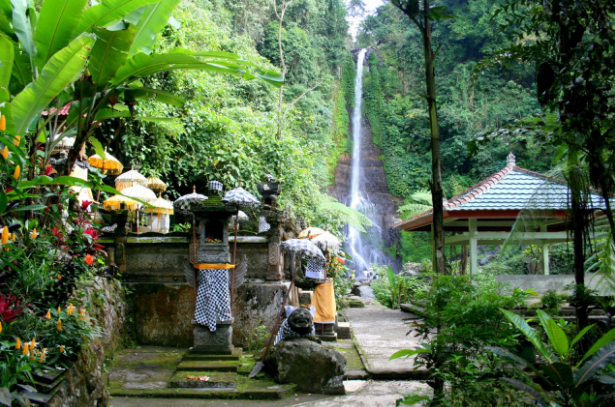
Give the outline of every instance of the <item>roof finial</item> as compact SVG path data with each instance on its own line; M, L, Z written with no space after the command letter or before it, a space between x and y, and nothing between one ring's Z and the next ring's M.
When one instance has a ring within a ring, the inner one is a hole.
M507 166L516 166L516 158L515 156L511 151L507 157Z

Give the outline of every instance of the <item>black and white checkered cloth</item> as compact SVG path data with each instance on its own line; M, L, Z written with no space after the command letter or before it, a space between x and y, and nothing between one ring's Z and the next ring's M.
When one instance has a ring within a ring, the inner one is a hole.
M299 334L292 330L288 323L288 319L285 319L281 325L275 339L274 344L275 345L280 342L286 340L296 338L303 338L313 336L315 336L315 330L313 325L310 333L304 334Z
M314 258L310 258L307 264L305 273L305 277L320 280L325 279L326 275L326 261L322 259L316 257Z
M228 273L228 269L206 269L204 270L198 270L198 288L195 312L195 318L196 322L207 327L212 332L216 331L216 320L224 321L232 319L230 304L230 299Z
M321 260L326 261L325 257L321 250L308 239L290 239L285 241L280 244L280 249L284 252L296 253L302 256L323 259Z

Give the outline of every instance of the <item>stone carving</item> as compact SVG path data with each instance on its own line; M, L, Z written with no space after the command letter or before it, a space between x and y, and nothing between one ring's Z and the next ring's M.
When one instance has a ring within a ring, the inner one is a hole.
M272 265L278 265L279 263L280 254L279 243L275 242L269 244L269 264Z

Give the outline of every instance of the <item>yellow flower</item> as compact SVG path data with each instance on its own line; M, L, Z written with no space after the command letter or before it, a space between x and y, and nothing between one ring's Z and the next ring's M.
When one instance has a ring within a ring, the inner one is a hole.
M42 353L44 355L48 354L47 353L47 348L43 348Z
M14 241L16 240L16 236L15 233L12 233L11 236L11 240Z
M31 342L30 348L33 349L35 348L36 344L36 340L34 337Z
M2 324L0 320L0 334L2 331Z
M19 178L20 172L20 167L21 166L17 165L14 171L13 178L17 180Z
M20 338L17 338L16 342L15 349L20 349L21 347L21 343Z
M82 317L85 313L85 309L80 309L80 312L79 312Z
M28 343L25 343L23 346L23 355L27 355L29 352L29 348Z
M6 127L6 116L2 115L0 115L0 131L5 131Z
M38 235L36 228L33 228L32 234L31 237L32 239L36 239L36 238Z
M49 309L45 317L47 320L51 320L51 316L50 311Z
M9 230L7 226L4 226L2 232L1 242L2 244L6 244L8 243L9 235Z
M57 330L60 331L62 330L62 321L59 319L58 318L57 325Z
M61 308L59 306L57 309L58 314L62 313L61 312Z
M71 315L73 313L74 309L74 308L73 304L70 304L68 308L68 312L67 310L68 315Z
M15 146L19 146L21 137L18 135L16 136L15 137Z
M5 160L9 159L8 158L9 153L8 146L5 146L2 152L2 155Z
M60 352L63 353L64 353L65 349L63 345L61 345L60 348Z
M39 363L43 363L45 358L44 356L41 356L39 360Z

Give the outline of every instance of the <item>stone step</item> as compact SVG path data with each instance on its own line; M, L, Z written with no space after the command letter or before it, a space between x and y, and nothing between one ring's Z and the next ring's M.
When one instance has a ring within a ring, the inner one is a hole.
M202 360L219 361L217 360L225 361L229 361L233 360L238 362L242 355L242 348L234 348L232 354L228 355L212 354L202 353L189 351L183 356L182 360L186 361L191 360Z
M171 379L168 387L175 388L198 389L234 389L236 385L237 374L233 372L196 372L182 371L176 373ZM206 378L206 381L195 379L196 378Z
M206 371L215 372L237 372L239 362L236 360L223 360L182 360L177 367L177 371L190 371L192 372L199 371L208 372Z
M238 382L236 389L228 389L204 388L196 389L174 388L140 389L110 388L109 393L113 397L165 398L186 399L239 399L262 400L280 400L290 396L295 392L295 385L277 385L271 382L253 381L246 382Z
M350 324L349 322L338 322L337 333L337 338L340 339L352 339L351 329Z

